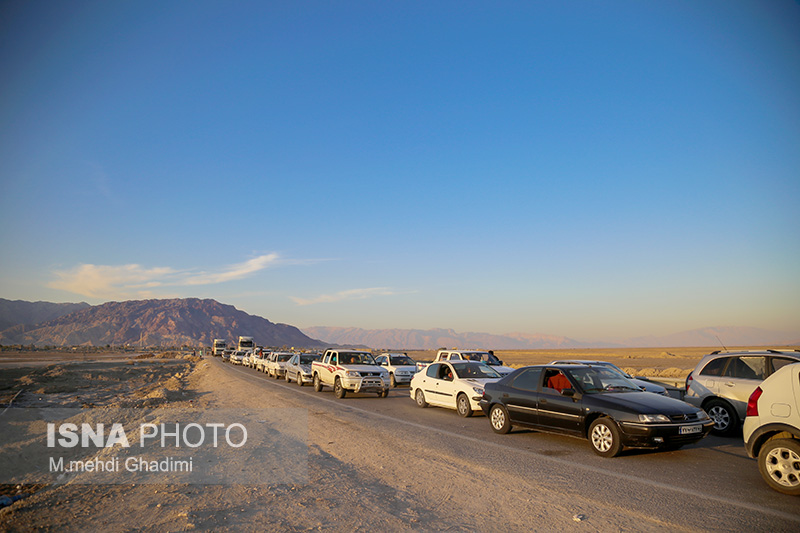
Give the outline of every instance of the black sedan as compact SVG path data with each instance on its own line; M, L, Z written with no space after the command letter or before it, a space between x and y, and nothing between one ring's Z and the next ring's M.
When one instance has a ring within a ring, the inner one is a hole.
M679 400L645 392L620 374L602 367L578 365L542 365L520 368L496 382L486 384L480 407L488 417L493 430L498 433L507 433L516 425L588 438L593 450L603 457L615 457L626 447L645 448L660 447L676 449L686 444L697 442L708 434L714 424L704 411Z

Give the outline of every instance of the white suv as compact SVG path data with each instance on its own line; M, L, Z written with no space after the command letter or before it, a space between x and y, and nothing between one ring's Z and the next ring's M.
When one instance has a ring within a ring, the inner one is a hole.
M720 435L730 435L739 429L744 418L749 397L762 381L786 365L800 361L800 353L793 351L761 350L754 351L714 352L703 357L696 367L686 379L686 392L684 400L691 404L704 409L714 422L713 433Z
M800 495L800 364L790 364L775 372L754 390L749 399L746 417L743 428L743 435L747 452L750 457L758 458L759 471L768 485L775 490L789 495Z

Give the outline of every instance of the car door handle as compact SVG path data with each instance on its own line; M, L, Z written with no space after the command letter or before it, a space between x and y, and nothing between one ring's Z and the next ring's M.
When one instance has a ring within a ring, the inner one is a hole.
M736 385L732 382L727 382L726 381L725 386L729 387L733 387Z
M547 399L541 399L538 401L542 404L546 404L547 403Z

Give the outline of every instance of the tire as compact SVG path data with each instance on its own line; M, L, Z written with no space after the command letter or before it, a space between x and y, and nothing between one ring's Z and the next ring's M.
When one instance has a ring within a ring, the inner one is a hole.
M336 397L340 399L345 397L346 395L346 390L342 385L341 381L338 377L335 379L334 388L334 393Z
M472 416L473 412L468 397L464 393L460 393L457 397L456 402L456 409L458 414L463 417L468 417Z
M508 414L505 408L499 404L495 404L490 408L489 416L490 424L494 432L501 434L507 434L512 428Z
M734 408L727 402L723 400L715 398L707 402L704 408L708 415L714 422L714 426L711 431L716 435L725 436L731 435L739 426L739 418Z
M314 374L313 379L313 386L315 391L320 393L323 389L323 385L320 379L318 374Z
M383 398L385 398L389 396L389 389L385 389L383 392L379 393L379 396Z
M297 382L298 386L303 387L304 385L304 384L301 373L298 372L297 375Z
M390 376L390 382L391 388L396 388L397 386L397 382L396 384L395 378L393 373L391 373Z
M758 455L758 466L762 477L772 489L787 495L800 495L800 441L793 439L773 439L765 442Z
M284 377L286 382L289 383L290 383L290 378L288 372L285 372Z
M421 389L417 389L415 393L415 400L418 407L424 408L428 407L428 403L425 399L423 391Z
M613 420L607 417L602 417L595 420L590 426L588 435L590 444L594 452L603 457L615 457L622 451L622 447L619 430Z

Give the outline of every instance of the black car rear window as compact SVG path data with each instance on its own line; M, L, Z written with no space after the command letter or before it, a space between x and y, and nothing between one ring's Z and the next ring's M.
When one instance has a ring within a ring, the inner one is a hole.
M518 374L511 383L510 386L517 389L532 391L537 391L542 369L540 368L533 368L522 371Z

